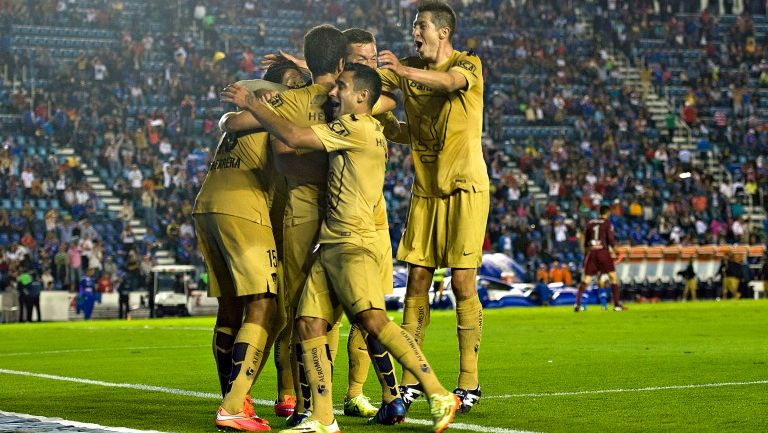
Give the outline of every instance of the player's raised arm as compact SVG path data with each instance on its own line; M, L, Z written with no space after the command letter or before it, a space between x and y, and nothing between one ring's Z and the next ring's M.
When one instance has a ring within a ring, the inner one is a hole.
M468 88L468 81L465 75L455 70L450 70L445 72L419 69L403 65L394 53L388 50L384 50L379 55L379 61L381 68L388 69L392 71L399 76L404 78L424 85L434 90L448 93Z
M276 115L263 104L257 100L254 95L243 87L235 84L226 87L222 93L222 102L232 102L252 114L262 127L275 137L290 147L296 149L319 150L324 150L322 143L312 129L299 127L292 123Z

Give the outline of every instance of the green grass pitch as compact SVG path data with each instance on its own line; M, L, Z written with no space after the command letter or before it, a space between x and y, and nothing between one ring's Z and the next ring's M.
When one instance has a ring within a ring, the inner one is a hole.
M457 416L465 431L492 432L532 431L541 432L768 432L768 300L631 305L628 312L602 311L594 305L579 315L564 307L486 310L480 370L483 398L470 414ZM0 410L116 426L167 432L216 432L212 421L219 401L210 344L213 317L202 318L0 325ZM433 312L424 350L445 387L453 389L458 368L454 312ZM343 433L386 431L397 432L430 431L429 425L407 424L391 427L369 427L361 418L337 417ZM274 400L275 373L271 361L252 391L254 399ZM342 349L336 362L334 398L339 409L346 386L346 353ZM411 419L429 421L428 404L419 401L408 414ZM283 428L284 422L273 415L271 406L256 406L257 413L269 419L274 429ZM379 391L371 368L365 394L375 398ZM193 395L172 394L174 390L196 391ZM159 389L136 389L135 385L150 385ZM112 384L130 384L121 388Z

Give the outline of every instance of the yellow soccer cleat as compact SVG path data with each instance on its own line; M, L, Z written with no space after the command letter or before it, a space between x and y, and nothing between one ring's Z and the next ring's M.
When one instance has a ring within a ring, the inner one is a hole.
M461 403L459 397L452 393L448 393L444 395L434 394L429 397L430 409L433 419L433 431L436 433L440 433L447 429L448 427L454 420L456 412Z
M363 417L369 418L375 416L377 412L377 410L370 402L369 398L362 394L356 396L351 398L345 398L344 403L344 409L343 413L348 416Z

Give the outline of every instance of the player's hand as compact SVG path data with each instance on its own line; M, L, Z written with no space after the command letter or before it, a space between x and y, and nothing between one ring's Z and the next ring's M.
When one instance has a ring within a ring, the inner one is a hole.
M625 259L626 255L627 254L623 252L619 254L614 262L614 264L619 264Z
M384 50L379 53L378 59L379 61L379 66L382 68L391 70L400 76L402 71L403 66L400 62L398 58L395 54L388 50Z
M242 86L235 84L230 84L221 91L221 101L225 103L232 103L241 108L246 108L255 102L255 97L253 93Z
M282 55L278 54L270 53L263 56L260 63L261 68L265 70L275 63L280 61L283 59Z
M266 69L273 64L280 61L286 60L291 61L299 65L304 63L303 61L297 58L297 57L282 50L279 50L279 54L270 53L263 56L261 61L261 65L262 69Z

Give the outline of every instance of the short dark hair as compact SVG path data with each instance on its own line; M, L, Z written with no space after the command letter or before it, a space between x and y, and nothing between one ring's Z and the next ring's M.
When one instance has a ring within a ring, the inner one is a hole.
M599 214L602 215L603 215L610 212L610 206L606 205L601 205L599 209Z
M442 1L424 1L417 9L417 13L428 12L432 13L432 22L438 30L443 27L449 27L449 38L450 40L455 32L457 19L455 11L446 3Z
M336 72L340 60L346 56L346 48L347 44L346 39L340 30L330 25L321 25L313 28L307 32L304 38L304 56L306 60L308 68L314 76L317 76Z
M349 71L354 72L353 82L355 91L368 90L369 92L368 107L372 108L378 100L381 94L382 85L380 76L375 69L363 64L350 63L346 65L344 70L345 72Z
M355 44L362 44L375 43L375 38L372 33L360 28L350 28L342 32L346 40L348 45Z
M281 83L283 76L285 72L292 69L300 73L302 72L299 67L292 61L285 59L283 59L271 64L267 69L262 77L265 81L269 81L273 83Z

